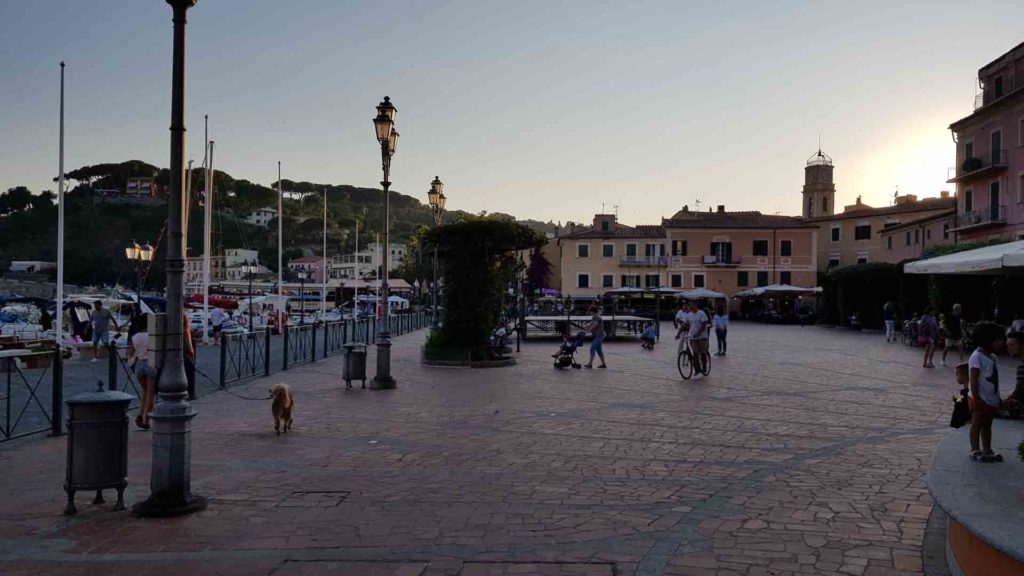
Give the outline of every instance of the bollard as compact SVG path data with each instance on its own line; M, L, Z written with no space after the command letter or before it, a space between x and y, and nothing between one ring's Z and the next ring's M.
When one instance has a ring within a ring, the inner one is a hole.
M62 353L59 343L55 348L52 370L51 374L52 378L52 389L51 393L52 397L51 410L51 436L59 436L63 435L63 370Z
M287 371L288 369L289 342L289 337L290 329L285 325L283 336L284 334L283 347L283 361L282 370Z
M323 351L322 358L327 358L328 354L329 330L329 324L326 320L324 323L323 346Z
M271 345L271 330L269 326L265 330L265 343L264 366L264 373L265 377L270 375L271 365L270 367Z
M117 369L118 355L116 343L112 341L107 345L108 357L108 390L113 391L117 391Z
M315 324L310 325L310 344L309 346L310 362L315 362L316 358L316 334L317 332Z
M224 389L226 382L226 373L227 351L226 339L222 333L220 340L220 358L219 381L219 386Z

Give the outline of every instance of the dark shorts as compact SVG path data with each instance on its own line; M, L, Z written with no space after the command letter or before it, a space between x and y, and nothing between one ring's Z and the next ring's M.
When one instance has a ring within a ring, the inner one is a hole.
M216 334L220 333L222 330L222 325L216 325L212 327L213 333Z

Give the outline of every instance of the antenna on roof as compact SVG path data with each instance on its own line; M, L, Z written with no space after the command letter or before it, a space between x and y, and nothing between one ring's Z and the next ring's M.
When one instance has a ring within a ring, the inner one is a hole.
M618 217L619 205L615 204L617 205L613 205L613 207L615 214L616 219L618 219Z
M893 204L894 206L896 202L899 194L898 187L898 185L896 185L893 199Z
M601 214L604 214L605 212L605 204L603 201L602 204Z

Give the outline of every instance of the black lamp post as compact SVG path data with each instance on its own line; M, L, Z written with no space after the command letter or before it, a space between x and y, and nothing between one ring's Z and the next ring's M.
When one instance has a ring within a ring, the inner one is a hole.
M167 250L165 255L167 308L162 370L157 384L160 398L151 416L154 423L150 488L152 493L146 500L133 506L133 514L148 517L178 516L205 509L206 499L191 493L191 422L197 413L188 401L188 387L183 357L184 256L185 252L184 211L186 200L184 185L185 129L185 33L188 9L194 6L198 0L166 0L173 10L173 24L170 165L170 183L168 194Z
M124 249L128 260L137 262L137 311L141 314L141 299L143 263L151 261L153 256L154 250L151 245L147 244L140 246L134 241Z
M384 326L380 332L377 344L377 371L371 383L371 389L390 389L396 387L396 383L390 372L390 352L391 342L389 326L390 322L389 288L388 279L390 268L390 217L389 180L391 159L396 151L399 134L394 128L395 124L396 109L392 104L389 97L385 96L383 101L377 105L377 115L373 120L376 136L381 148L383 179L381 183L384 194L384 237L383 258L381 274L382 283L383 313Z
M246 260L242 266L242 271L247 275L248 281L248 297L247 299L248 305L249 330L251 334L255 331L255 327L253 323L253 293L252 288L253 276L258 270L258 264L253 264Z
M428 193L428 201L432 211L435 228L439 227L443 222L443 216L445 209L446 197L443 193L443 184L436 175ZM432 308L431 325L436 328L439 322L437 290L437 273L438 265L437 248L435 244L433 252L433 279L431 287Z

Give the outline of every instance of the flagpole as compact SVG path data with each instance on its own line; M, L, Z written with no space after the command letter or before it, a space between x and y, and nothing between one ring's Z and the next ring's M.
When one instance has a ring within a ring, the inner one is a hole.
M206 163L204 215L204 249L203 272L203 301L204 345L210 345L209 331L206 327L209 320L209 293L211 276L212 224L212 215L214 207L213 198L213 142L208 139L208 129L206 129ZM208 115L204 117L208 122Z
M358 282L362 280L360 273L359 250L358 251L359 220L358 222L358 215L355 220L355 247L354 251L355 269L355 283L353 301L353 319L358 319L358 309L359 305L358 296Z
M327 197L328 191L325 187L323 195L323 237L322 276L321 305L321 318L325 318L326 309L327 275Z
M285 329L282 323L283 317L281 308L281 299L283 296L283 272L282 253L283 243L282 239L283 235L283 197L281 181L281 162L278 160L278 232L277 236L278 244L278 283L277 281L279 299L277 304L275 305L277 317L277 325L279 333L283 334Z
M55 336L55 347L61 348L64 323L63 318L64 259L64 175L64 77L65 63L60 61L60 107L59 130L59 153L58 198L57 263L56 309L57 325Z

